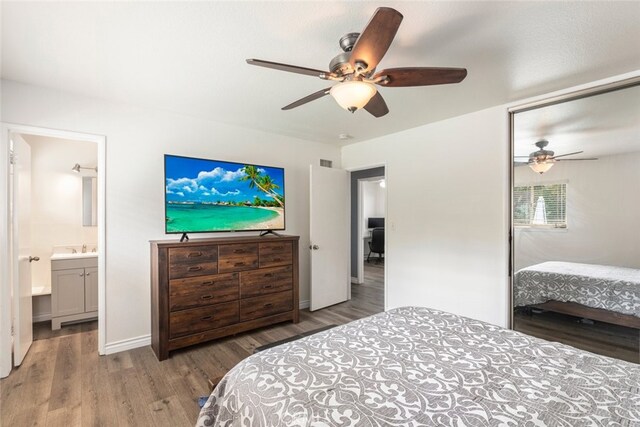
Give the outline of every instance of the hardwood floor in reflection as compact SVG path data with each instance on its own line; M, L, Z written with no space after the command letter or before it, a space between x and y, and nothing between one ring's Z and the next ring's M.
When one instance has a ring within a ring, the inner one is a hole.
M514 319L514 329L521 332L551 341L559 342L588 351L599 354L640 364L640 330L599 322L588 324L582 323L578 317L549 312L528 315L522 312L516 312Z

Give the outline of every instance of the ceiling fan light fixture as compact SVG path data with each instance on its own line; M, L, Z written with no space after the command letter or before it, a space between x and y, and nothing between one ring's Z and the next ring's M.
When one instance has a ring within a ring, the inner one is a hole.
M363 108L371 99L375 95L377 91L376 87L372 84L360 81L346 81L334 85L330 90L331 95L342 108L353 113L357 110Z
M542 161L534 161L530 163L529 162L529 167L534 171L537 173L542 174L550 170L551 168L554 164L554 160L546 160Z

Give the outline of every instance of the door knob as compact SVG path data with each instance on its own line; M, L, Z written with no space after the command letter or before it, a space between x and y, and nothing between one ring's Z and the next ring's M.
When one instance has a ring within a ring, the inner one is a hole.
M318 250L319 248L319 246L317 245L310 245L310 249L314 250Z
M37 256L35 257L29 256L29 262L38 261L41 259Z

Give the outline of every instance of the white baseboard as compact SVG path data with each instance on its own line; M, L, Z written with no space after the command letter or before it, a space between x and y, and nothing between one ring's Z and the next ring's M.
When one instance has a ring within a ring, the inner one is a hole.
M107 343L105 347L105 354L107 355L129 350L137 348L151 345L151 335L144 335L142 336L136 337L115 342Z
M33 323L44 322L42 321L47 321L51 320L51 313L41 313L37 315L34 315L32 319Z
M305 309L310 307L310 301L308 300L302 300L304 301L299 301L299 309Z

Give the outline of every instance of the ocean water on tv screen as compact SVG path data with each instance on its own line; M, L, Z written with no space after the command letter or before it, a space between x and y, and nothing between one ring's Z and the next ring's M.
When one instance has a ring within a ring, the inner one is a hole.
M167 203L166 209L167 223L167 232L171 233L216 231L237 230L267 229L284 228L278 224L269 223L279 217L278 212L265 208L261 208L241 206L224 206L213 204L202 204L198 203L188 204Z

